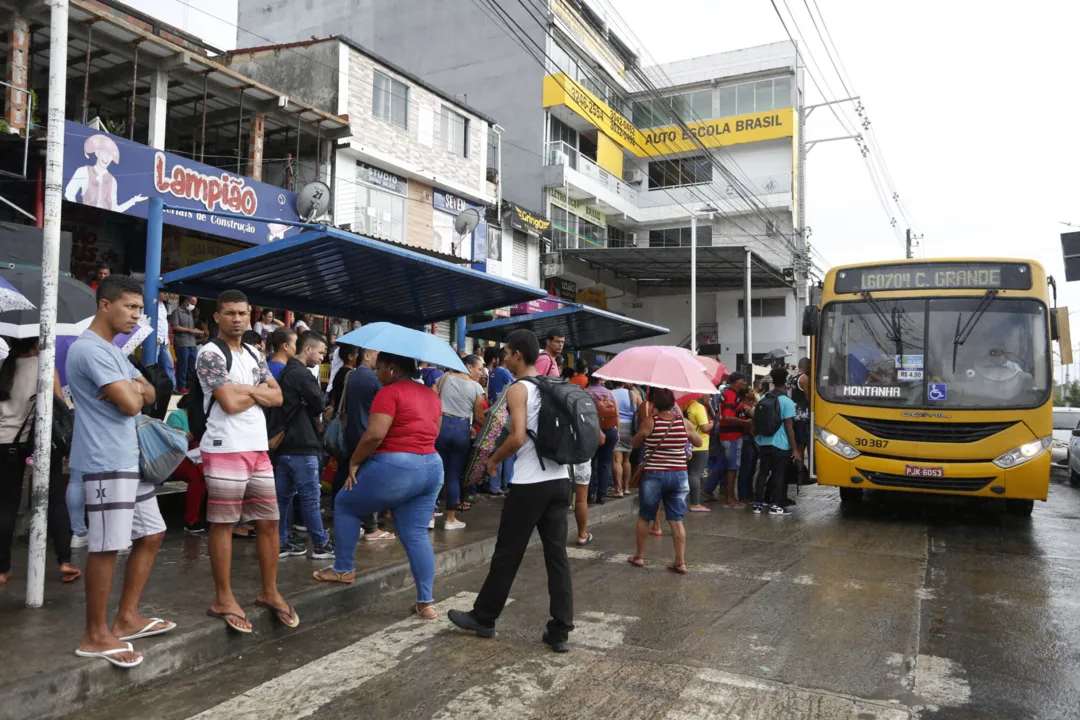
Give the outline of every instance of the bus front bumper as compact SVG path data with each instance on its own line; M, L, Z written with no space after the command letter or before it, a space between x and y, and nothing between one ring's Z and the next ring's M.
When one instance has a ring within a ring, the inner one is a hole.
M876 455L861 455L852 460L847 459L826 447L815 437L815 460L818 484L831 486L966 496L1046 500L1051 468L1051 455L1047 451L1027 462L1012 468L1003 469L990 462L955 462L920 459L914 460Z

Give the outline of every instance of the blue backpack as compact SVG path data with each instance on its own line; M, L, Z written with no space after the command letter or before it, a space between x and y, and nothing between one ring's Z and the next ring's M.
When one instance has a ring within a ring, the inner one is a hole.
M188 445L186 433L159 420L145 416L138 416L136 430L140 453L139 462L140 474L143 481L158 485L163 484L186 456Z

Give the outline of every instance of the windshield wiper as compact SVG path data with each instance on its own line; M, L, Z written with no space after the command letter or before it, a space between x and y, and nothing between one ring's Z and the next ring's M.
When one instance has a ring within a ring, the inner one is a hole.
M886 338L895 343L896 355L903 355L903 344L902 335L900 327L899 316L902 311L898 307L894 307L892 311L892 318L890 319L877 302L870 292L865 291L860 294L878 318L883 324L886 329Z
M961 314L958 312L957 327L954 337L952 361L952 373L955 375L958 350L959 346L964 344L970 336L978 322L998 293L997 288L991 288L986 291L965 324L961 327Z

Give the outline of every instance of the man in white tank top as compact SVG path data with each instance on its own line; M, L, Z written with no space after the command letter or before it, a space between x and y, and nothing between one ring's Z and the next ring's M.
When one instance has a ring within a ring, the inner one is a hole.
M541 538L547 566L552 615L542 639L556 652L569 651L568 634L573 628L573 600L570 568L565 547L568 529L567 514L571 489L569 467L546 460L542 468L531 435L537 431L541 392L533 382L516 382L505 391L511 424L509 436L488 461L488 474L494 476L504 460L516 454L514 477L506 498L489 573L470 612L450 610L447 617L458 627L472 631L479 637L495 637L495 623L503 609L534 528ZM510 333L506 341L507 357L506 366L518 380L538 375L535 366L539 353L539 345L534 334L525 329Z

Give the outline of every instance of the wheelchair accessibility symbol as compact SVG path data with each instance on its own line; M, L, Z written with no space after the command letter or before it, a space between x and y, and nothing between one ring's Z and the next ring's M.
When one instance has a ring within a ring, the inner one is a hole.
M928 399L931 401L943 401L947 400L947 385L944 383L928 383Z

